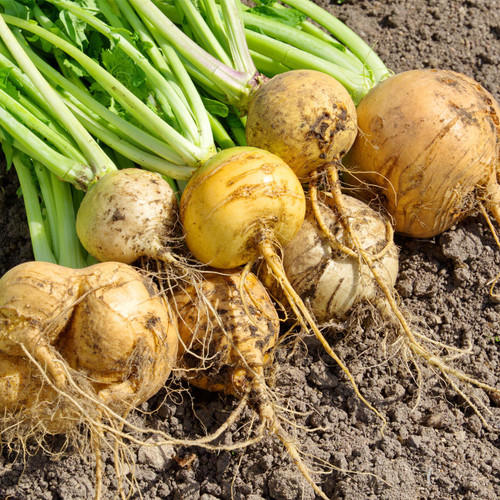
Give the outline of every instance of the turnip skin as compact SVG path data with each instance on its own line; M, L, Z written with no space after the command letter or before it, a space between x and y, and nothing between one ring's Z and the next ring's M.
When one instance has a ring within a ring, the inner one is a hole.
M478 83L466 76L449 70L414 70L396 75L380 83L363 98L357 108L360 133L344 162L353 173L352 183L370 186L362 191L365 197L377 197L394 220L396 231L412 237L427 238L441 233L476 209L478 198L491 203L498 203L498 191L496 174L500 160L500 109L493 97Z
M301 180L306 181L311 172L319 169L325 164L338 161L351 147L357 134L356 107L347 91L337 80L321 72L309 70L294 70L276 76L260 87L251 101L248 113L246 127L247 144L267 150L282 158L293 170Z
M283 266L291 284L309 306L319 322L326 322L345 318L356 304L363 302L375 304L381 310L385 309L383 295L370 270L356 258L344 254L330 245L329 240L318 225L309 203L305 221L295 238L283 248ZM374 261L375 270L391 290L395 285L398 269L398 250L392 239L387 242L386 224L381 215L362 202L344 194L343 199L345 210L344 216L348 217L353 231L362 236L363 250L373 255L383 251L383 257ZM319 207L326 224L339 242L345 245L350 242L335 212L322 203Z
M114 261L129 264L144 256L161 259L169 252L168 243L174 236L174 229L178 216L178 208L176 196L170 185L158 174L139 169L131 168L108 173L89 189L81 204L77 215L76 226L78 236L82 244L89 253L100 261Z
M180 216L184 227L186 244L197 259L204 263L220 269L231 269L245 264L259 256L259 243L264 234L272 234L272 239L282 244L288 242L296 233L302 224L305 212L305 196L300 182L286 163L275 155L256 148L242 147L223 150L212 158L192 176L181 198L180 207Z
M179 317L179 334L181 339L179 353L179 368L184 370L184 376L191 384L202 389L240 396L248 392L256 378L263 377L263 368L270 362L270 353L277 341L279 333L279 321L277 313L267 292L255 275L251 273L247 273L244 286L240 269L216 273L204 273L204 279L197 287L191 286L178 291L173 298ZM213 309L207 307L207 302L213 305Z
M23 351L18 347L20 342L26 343L27 339L32 339L33 345L39 343L43 331L43 339L52 345L66 325L72 312L72 307L79 294L79 280L71 269L54 264L30 261L21 264L11 269L0 278L0 351L16 356L23 355Z
M25 358L18 356L10 356L0 351L0 412L3 413L30 406L39 399L47 399L48 393L53 400L54 392L47 387L43 389L41 380L30 368Z
M178 342L176 322L165 301L149 278L143 276L130 266L121 263L107 262L81 270L81 299L74 307L70 323L59 343L58 347L64 358L73 369L86 374L96 385L99 397L113 408L126 402L136 405L142 403L158 392L167 379L176 360Z
M168 377L176 359L178 339L175 319L170 313L165 301L151 281L134 268L122 263L106 262L78 270L41 262L31 262L17 266L4 275L0 281L0 355L23 360L27 370L37 374L40 382L46 377L61 392L71 391L70 379L80 385L89 398L98 396L105 405L120 411L145 401L159 389ZM44 382L50 390L52 384Z

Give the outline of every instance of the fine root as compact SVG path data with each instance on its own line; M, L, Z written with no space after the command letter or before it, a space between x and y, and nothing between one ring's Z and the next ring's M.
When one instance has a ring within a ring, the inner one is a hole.
M324 199L338 215L339 220L349 237L351 246L345 254L350 255L354 252L360 262L367 266L383 294L389 307L389 311L380 311L385 317L390 312L389 321L396 326L398 330L405 338L406 346L416 358L424 360L429 366L436 369L453 388L467 403L479 417L485 426L490 427L479 409L451 378L453 377L466 384L474 385L488 391L500 394L500 389L481 382L462 371L451 366L440 356L433 353L425 347L422 341L427 341L451 351L456 350L452 347L431 340L424 336L413 331L402 311L397 303L395 294L380 275L375 266L379 253L371 254L363 249L358 234L353 230L343 204L341 189L337 168L332 164L326 167L326 172L332 196ZM339 243L323 221L320 210L316 210L315 213L320 226L335 248L339 250ZM314 193L317 183L317 174L313 174L310 190Z

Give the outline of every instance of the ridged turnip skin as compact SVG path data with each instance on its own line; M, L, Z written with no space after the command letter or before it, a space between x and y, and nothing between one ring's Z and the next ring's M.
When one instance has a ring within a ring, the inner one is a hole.
M32 437L38 434L59 434L69 432L76 429L81 420L81 416L76 408L69 404L49 385L44 381L39 371L22 356L10 356L0 351L0 433L4 442L12 442L27 434Z
M353 146L343 162L354 174L348 181L358 185L367 183L358 193L365 198L377 196L394 220L396 231L409 236L424 238L439 234L473 211L478 198L487 199L496 197L497 187L495 173L500 161L499 108L493 97L478 83L466 76L449 70L414 70L396 75L380 83L367 94L358 105L358 124L360 131Z
M231 269L248 263L259 255L258 243L265 233L277 242L284 244L294 237L302 224L305 211L305 198L302 186L294 173L283 160L269 152L255 148L241 147L223 150L212 158L194 174L184 191L180 204L180 215L185 233L185 242L192 253L200 262L222 269Z
M114 261L129 264L144 256L156 258L164 252L168 252L168 240L173 237L174 226L178 216L177 199L171 186L158 174L139 169L131 168L108 173L92 186L83 199L77 215L76 226L78 236L82 244L89 253L100 261Z
M295 289L314 314L319 322L345 318L353 307L360 302L368 302L381 306L383 299L383 295L370 270L365 264L361 265L359 259L346 255L332 246L327 237L320 228L309 204L305 220L295 238L283 248L283 265L287 276ZM365 251L375 254L383 250L387 243L385 222L382 217L365 203L344 194L343 199L346 215L349 219L352 229L358 236ZM374 261L374 268L388 287L392 289L396 281L398 270L398 249L391 239L387 251L382 258ZM348 244L349 240L335 212L325 205L320 203L320 210L327 226L339 242L344 245ZM265 284L269 284L274 292L279 294L274 283L267 276L262 278Z
M42 262L32 262L19 265L6 273L0 281L0 409L0 413L9 414L19 425L38 428L40 432L58 433L67 431L88 419L99 419L102 408L96 405L95 398L116 411L125 412L145 401L157 392L167 379L176 361L178 344L177 323L166 302L151 280L136 269L123 263L107 262L81 269L72 269ZM75 391L71 380L80 389Z
M75 275L74 270L51 263L29 261L21 264L7 271L0 279L0 351L11 355L20 356L25 355L19 344L24 344L31 350L46 344L53 344L65 327L72 313L72 308L80 293L79 278Z
M50 401L54 399L56 395L54 390L47 385L43 385L40 377L35 368L28 365L25 358L18 356L10 356L0 351L0 412L2 413L26 408L44 400Z
M257 91L250 104L246 124L246 135L248 145L265 149L282 158L294 171L300 179L307 179L310 172L316 170L326 163L338 160L349 150L357 135L356 107L346 88L331 76L313 70L294 70L276 76L267 82Z
M279 333L279 322L278 315L266 290L254 274L248 273L241 295L240 288L242 278L241 270L231 270L226 272L205 274L204 279L197 288L191 286L177 292L173 299L179 315L179 333L181 339L179 353L179 367L191 384L202 389L241 396L248 388L256 374L261 374L264 367L269 360L269 353L276 344ZM250 315L245 310L244 303Z
M58 347L62 355L72 368L87 375L98 388L98 393L102 400L114 408L126 403L135 405L144 402L157 392L166 381L176 361L178 341L176 321L163 297L150 279L131 267L122 263L108 262L98 264L79 271L81 278L81 299L75 304L70 323L60 339Z

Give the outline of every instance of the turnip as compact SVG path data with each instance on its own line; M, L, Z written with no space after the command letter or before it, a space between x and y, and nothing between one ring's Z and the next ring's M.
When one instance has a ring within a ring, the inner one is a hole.
M101 263L78 271L48 263L28 262L9 270L0 280L0 351L11 356L28 355L46 371L53 385L59 389L67 387L70 367L76 372L88 376L98 396L105 402L115 390L124 391L110 404L120 406L144 401L157 391L168 375L176 359L177 341L175 325L164 300L151 281L133 268L121 263Z
M355 307L371 304L381 312L386 309L385 298L371 272L363 262L356 256L347 255L336 247L331 245L329 238L319 226L310 203L308 203L305 221L298 233L283 249L283 267L291 284L303 299L320 323L324 323L344 319L351 314ZM396 282L398 268L398 250L392 238L387 237L387 224L381 215L359 200L344 195L345 215L350 219L353 230L363 234L362 243L366 251L378 256L373 262L378 274L391 290ZM327 203L328 197L323 196L318 205L325 223L340 245L349 245L349 239L335 211L330 208ZM263 282L279 295L276 285L263 270L263 274L270 282ZM389 317L391 312L386 310L384 315Z
M78 428L81 423L89 427L96 452L98 491L100 486L100 442L106 430L111 431L117 443L121 443L121 428L126 414L156 393L168 377L176 361L178 340L176 322L166 302L151 280L127 264L108 262L77 270L40 262L27 262L8 271L0 280L0 354L5 360L0 376L0 411L3 415L4 439L22 439L26 436L43 438L44 433L65 433L81 437Z
M360 133L344 162L352 174L349 178L359 188L355 191L368 198L375 198L393 218L396 231L409 236L427 238L441 233L483 205L500 220L498 205L500 201L497 178L500 161L500 108L491 94L471 78L449 70L428 70L409 71L394 76L376 86L360 103L357 109Z
M321 498L328 498L315 483L293 440L281 425L274 394L267 384L266 369L272 367L274 350L277 346L279 331L279 321L277 312L266 290L253 273L239 269L230 270L204 273L202 281L196 286L187 287L175 293L172 302L178 312L180 341L179 367L183 376L193 385L202 389L233 395L240 398L249 397L249 403L260 416L261 426L280 439L301 472Z
M88 191L81 204L77 215L76 224L77 233L81 242L88 252L100 261L116 261L131 263L144 256L167 261L172 260L171 251L176 235L175 227L178 216L178 205L175 193L171 186L157 174L137 169L126 169L108 174Z
M272 302L266 290L253 273L243 275L240 268L235 270L204 272L198 287L192 286L186 287L176 292L173 297L173 307L177 310L180 341L179 346L179 361L178 365L183 377L193 385L202 389L229 394L240 397L251 391L262 396L265 391L264 370L271 363L273 350L277 344L279 332L279 318Z
M328 164L334 167L350 148L355 140L357 132L356 108L346 89L335 79L323 73L309 70L293 70L274 77L258 89L249 105L246 127L246 137L249 145L270 151L283 159L303 182L308 182L310 173L325 168Z

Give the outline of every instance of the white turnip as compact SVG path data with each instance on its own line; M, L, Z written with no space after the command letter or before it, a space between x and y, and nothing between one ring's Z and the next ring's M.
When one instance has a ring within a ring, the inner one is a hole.
M330 240L318 225L310 203L307 208L305 221L298 233L283 249L283 266L289 280L319 321L323 323L346 318L355 306L361 304L371 304L381 311L386 308L384 296L368 267L358 257L347 255L330 244ZM381 215L359 200L344 195L345 214L350 220L352 230L363 234L363 250L377 256L373 263L377 272L391 290L396 282L398 267L398 250L392 238L388 238L386 232L387 224ZM341 245L348 245L350 240L335 211L330 208L324 196L319 205L325 224ZM271 281L267 284L264 278L264 283L276 291L276 286Z
M171 186L158 174L138 169L131 168L108 173L94 185L90 187L81 204L77 215L76 228L80 240L88 252L100 261L117 261L129 264L141 257L145 256L162 260L170 260L170 246L175 237L175 225L178 217L176 196Z

